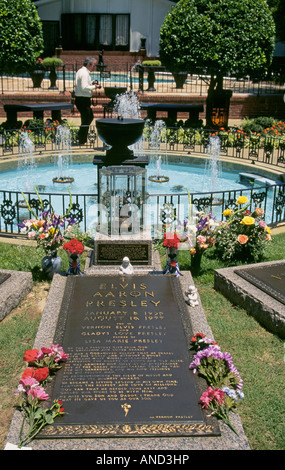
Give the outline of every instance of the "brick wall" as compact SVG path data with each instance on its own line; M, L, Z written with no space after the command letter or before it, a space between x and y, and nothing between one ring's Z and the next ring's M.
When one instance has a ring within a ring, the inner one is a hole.
M125 70L127 66L134 64L139 61L141 62L147 58L144 50L136 52L112 51L104 51L103 56L103 60L104 64L109 65L114 65L118 71L121 65L123 70ZM100 51L62 51L59 57L63 60L64 64L72 64L75 66L82 65L86 57L94 57L98 61Z
M245 117L251 118L261 116L266 116L275 117L276 119L285 120L285 104L283 100L283 95L268 95L264 96L240 95L233 95L230 102L229 119L241 119ZM56 93L35 93L22 95L13 93L0 95L0 117L5 119L4 104L23 103L39 103L59 101L62 102L71 102L71 94L67 91L65 95ZM200 118L205 119L206 100L206 96L188 95L160 95L150 92L138 94L139 101L144 102L186 103L195 104L204 104L204 112L200 114ZM100 90L94 100L96 104L93 108L95 118L103 117L103 104L108 103L109 99L105 97L104 91ZM75 107L74 114L70 111L62 111L62 117L80 116ZM18 113L18 120L27 119L27 115L22 113ZM179 120L188 116L178 115ZM45 117L49 117L48 111ZM163 114L157 116L163 118ZM144 118L146 113L141 116Z

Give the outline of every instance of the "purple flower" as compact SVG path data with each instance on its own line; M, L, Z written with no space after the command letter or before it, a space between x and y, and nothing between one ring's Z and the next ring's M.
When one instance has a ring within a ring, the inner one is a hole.
M238 371L234 365L231 355L227 352L222 352L217 345L210 345L209 347L202 350L198 351L189 367L191 369L193 369L193 373L196 373L197 369L201 363L202 360L208 357L211 357L218 360L222 360L226 361L229 370L237 376L239 381L236 388L241 389L243 385L243 382Z

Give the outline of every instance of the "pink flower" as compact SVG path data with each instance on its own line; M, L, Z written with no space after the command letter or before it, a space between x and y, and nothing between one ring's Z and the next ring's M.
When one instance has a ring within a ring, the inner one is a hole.
M203 393L200 398L200 403L204 404L203 405L202 408L208 408L209 404L214 400L215 400L219 403L217 404L222 404L225 396L225 394L220 388L212 389L212 387L208 387L208 389L204 392Z
M63 350L64 349L57 344L57 345L52 344L53 355L54 354L56 354L55 362L59 362L60 361L65 362L67 360L68 356Z
M35 239L36 232L34 231L30 231L28 234L28 239Z
M202 235L198 235L197 238L197 242L198 244L202 244L206 243L206 237Z
M265 229L267 226L266 222L264 220L260 220L262 221L259 221L259 227Z
M33 388L37 387L39 384L39 382L34 378L29 376L27 377L20 379L17 390L17 394L18 393L22 392L27 393Z
M49 396L41 386L38 386L34 388L29 390L28 393L29 396L30 394L33 398L37 398L40 400L48 400L49 398Z

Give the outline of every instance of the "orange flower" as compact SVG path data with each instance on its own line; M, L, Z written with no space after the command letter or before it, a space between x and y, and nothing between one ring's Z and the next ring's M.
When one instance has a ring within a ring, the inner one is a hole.
M240 244L246 244L248 240L248 236L244 235L240 234L242 235L238 235L238 240Z

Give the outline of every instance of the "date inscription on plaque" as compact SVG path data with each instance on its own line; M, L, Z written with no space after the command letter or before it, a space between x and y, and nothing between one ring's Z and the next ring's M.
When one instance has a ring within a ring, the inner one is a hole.
M190 435L216 435L220 433L215 426L206 423L201 411L195 378L189 368L189 358L188 347L178 306L176 288L179 281L169 276L157 275L118 276L68 276L65 292L54 341L62 345L65 352L69 354L68 360L56 376L51 394L53 399L58 398L62 400L67 414L55 420L53 424L44 428L38 438L105 437L175 436Z

